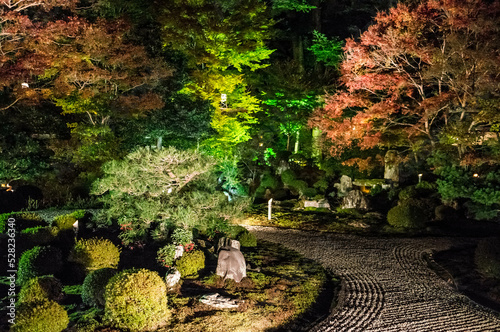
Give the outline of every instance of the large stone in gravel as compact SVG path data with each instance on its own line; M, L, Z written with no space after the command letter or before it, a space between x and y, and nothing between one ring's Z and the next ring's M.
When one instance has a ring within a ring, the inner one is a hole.
M226 246L220 249L219 254L217 267L216 274L226 279L232 279L239 283L246 275L246 263L243 255L240 250L233 247Z
M369 206L369 203L367 199L360 190L352 190L343 198L342 207L344 209L351 209L368 210Z

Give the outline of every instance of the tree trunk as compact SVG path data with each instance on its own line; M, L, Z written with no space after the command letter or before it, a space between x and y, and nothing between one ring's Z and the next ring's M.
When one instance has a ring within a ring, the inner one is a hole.
M286 151L290 151L290 135L288 132L287 137L287 142Z
M296 132L296 139L294 148L294 152L296 155L299 151L300 134L300 130Z
M162 148L162 138L160 135L157 139L157 143L156 146L157 150L161 150Z
M304 65L303 67L304 62L303 41L302 36L293 36L292 40L293 54L294 59L297 63L299 66L299 71L302 72L304 71Z
M316 127L312 129L312 156L316 161L320 161L322 158L322 133L320 129Z

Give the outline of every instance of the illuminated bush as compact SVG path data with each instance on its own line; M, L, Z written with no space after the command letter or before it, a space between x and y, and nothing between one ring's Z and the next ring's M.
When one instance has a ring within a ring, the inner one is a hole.
M44 245L49 243L54 240L58 233L59 229L55 227L45 226L46 227L40 226L28 228L21 231L20 238L25 246Z
M237 239L243 247L253 247L257 246L257 240L254 234L253 234L246 230L246 231L239 234L237 238Z
M154 330L166 323L170 315L167 306L166 285L160 276L155 272L144 269L137 270L136 269L122 271L111 278L106 287L105 294L105 320L117 328L132 331L147 331Z
M117 273L116 269L107 268L103 268L92 272L87 275L82 285L81 297L84 304L91 306L104 307L105 303L104 296L106 286L110 279Z
M488 238L480 240L477 247L476 246L474 261L480 272L487 276L498 279L500 279L500 238Z
M35 247L23 253L20 258L18 268L18 282L21 286L30 279L38 276L47 275L52 275L56 274L61 270L62 264L62 255L59 249L49 246L35 246Z
M183 278L188 277L196 277L199 271L205 267L205 257L204 253L200 250L196 250L184 253L182 257L175 261L175 266L180 273Z
M389 210L387 217L388 223L395 228L405 230L417 229L422 228L425 224L426 220L426 216L422 209L418 205L414 204L411 200L407 200L401 204L396 206Z
M93 238L91 239L82 239L77 242L70 254L69 260L83 266L87 271L91 271L104 268L117 268L120 258L120 249L113 244L109 239L103 239Z
M73 229L73 224L79 219L83 218L86 211L82 210L78 210L69 214L68 214L55 217L52 223L52 226L55 226L62 230L69 230Z
M38 302L42 301L47 300L59 301L63 296L62 289L62 285L60 281L52 276L42 276L40 277L36 277L29 280L24 284L19 293L18 300L20 303L25 302Z
M67 313L61 305L54 301L47 300L39 302L30 302L21 304L18 309L16 316L15 323L12 327L12 332L61 332L67 327L69 320Z

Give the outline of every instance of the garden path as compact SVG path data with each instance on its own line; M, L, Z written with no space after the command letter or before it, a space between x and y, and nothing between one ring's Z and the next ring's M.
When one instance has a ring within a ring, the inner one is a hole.
M448 249L453 246L473 241L473 239L459 238L373 238L339 234L330 234L279 229L270 227L248 226L246 227L260 239L280 243L318 262L342 279L342 288L338 304L327 318L315 326L311 331L367 331L381 331L385 332L398 331L468 331L500 331L500 319L499 314L477 304L457 291L453 285L440 278L428 265L424 254Z

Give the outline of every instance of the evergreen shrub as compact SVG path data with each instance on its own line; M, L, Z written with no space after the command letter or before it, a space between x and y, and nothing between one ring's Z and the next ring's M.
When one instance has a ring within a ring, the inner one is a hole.
M478 244L476 248L474 257L475 263L480 272L489 277L500 279L500 238L496 237L494 238L490 238L482 239Z
M86 272L104 268L117 268L120 258L120 249L107 239L90 238L92 239L84 239L78 240L70 254L69 259L71 261L81 265L88 271Z
M30 279L38 276L47 275L53 275L58 273L62 267L62 252L57 248L49 246L36 246L31 249L26 251L21 255L18 266L18 282L21 286Z
M240 233L237 238L237 239L243 247L256 247L257 245L257 240L254 234L251 233L247 230L245 230L245 232Z
M67 313L61 305L54 301L47 300L39 302L28 302L20 305L17 311L15 323L12 327L12 332L60 332L64 330L69 323L69 319Z
M157 252L157 260L159 264L166 267L170 267L173 266L176 250L176 246L172 244L170 244L160 248Z
M169 317L169 311L167 307L166 285L162 278L155 272L144 269L132 269L120 272L110 279L106 287L105 294L105 320L120 329L131 331L149 331L154 330L166 323Z
M57 227L61 230L72 230L73 228L73 224L78 220L83 218L85 214L85 210L78 210L68 214L62 215L55 217L52 223L52 226L56 226Z
M91 272L86 276L84 281L82 285L81 295L83 303L89 306L101 307L105 306L104 294L105 292L106 286L110 279L117 273L117 269L107 268L103 268Z
M20 238L25 246L45 245L50 243L57 235L59 230L57 227L43 226L37 226L35 227L27 228L21 231Z
M19 293L18 298L19 303L32 302L42 301L47 300L57 301L61 300L63 296L62 287L62 283L56 278L52 276L40 276L28 280L22 287Z
M205 267L205 257L204 253L200 250L196 250L189 252L185 252L182 257L175 261L175 266L180 273L183 278L188 277L197 277L198 272Z
M420 207L411 200L407 200L389 210L387 217L388 223L392 226L397 229L407 230L418 229L424 227L426 220L426 216L424 212L421 207Z
M174 244L181 245L186 245L192 242L193 238L193 232L190 230L185 229L181 228L176 228L173 232L171 237Z

